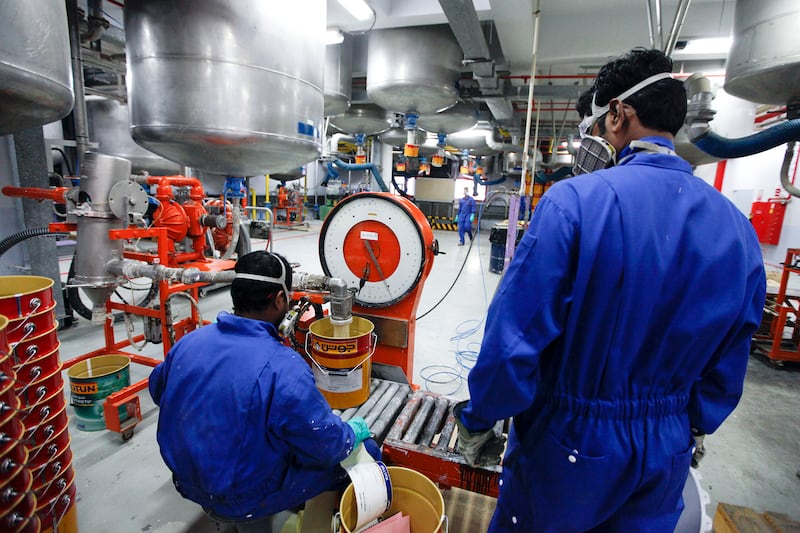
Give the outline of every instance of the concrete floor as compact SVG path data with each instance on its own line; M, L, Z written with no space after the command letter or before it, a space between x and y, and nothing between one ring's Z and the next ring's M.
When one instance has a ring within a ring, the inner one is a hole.
M712 499L705 511L712 517L718 501L785 513L800 520L800 479L795 475L800 467L800 370L793 368L777 370L758 358L751 358L744 396L738 408L720 430L706 439L707 455L701 466L702 485ZM133 438L124 443L118 434L108 431L82 432L70 421L71 443L78 491L77 506L80 531L85 533L198 532L225 531L204 516L198 506L181 498L173 488L169 472L161 460L155 438L158 411L146 391L139 394L144 420L137 426ZM414 381L425 389L462 398L467 396L465 380L468 367L476 355L482 335L484 314L500 276L489 271L490 244L486 230L477 238L472 249L457 246L456 232L434 231L444 254L437 257L425 285L417 317L434 306L449 288L466 257L466 264L454 289L440 306L417 322ZM274 251L299 264L298 271L321 273L317 248L320 221L312 221L309 231L275 230ZM77 325L59 333L63 361L101 346L103 330L80 318ZM232 307L227 289L221 289L201 298L200 305L204 318L213 319L217 312ZM132 381L146 377L150 369L132 364ZM144 355L163 357L161 345L145 346ZM119 339L125 336L121 325L117 326ZM264 242L254 241L254 249L260 249Z

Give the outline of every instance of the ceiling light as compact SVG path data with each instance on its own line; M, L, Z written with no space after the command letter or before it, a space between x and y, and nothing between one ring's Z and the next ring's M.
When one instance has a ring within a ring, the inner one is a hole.
M365 21L370 20L373 16L373 11L365 1L366 0L338 0L339 3L355 18L360 21Z
M718 38L705 38L688 40L685 47L677 52L683 55L721 54L728 54L733 41L732 37L720 37Z
M329 29L326 31L325 42L326 45L331 45L338 44L342 43L344 39L343 35L341 31L337 29Z

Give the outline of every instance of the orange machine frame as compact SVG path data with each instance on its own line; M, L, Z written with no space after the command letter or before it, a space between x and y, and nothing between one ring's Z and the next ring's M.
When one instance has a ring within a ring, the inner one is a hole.
M800 362L800 297L787 294L788 282L791 274L800 274L800 248L789 248L786 253L781 280L778 292L774 299L774 304L768 299L764 312L761 326L754 336L753 349L765 355L777 366L782 366L785 361ZM792 328L791 338L783 339L786 327Z

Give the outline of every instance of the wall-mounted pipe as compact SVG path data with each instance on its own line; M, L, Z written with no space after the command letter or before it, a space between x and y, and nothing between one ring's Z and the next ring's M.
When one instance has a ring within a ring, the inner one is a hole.
M791 182L789 178L789 170L791 166L791 163L795 155L795 142L794 141L787 143L787 148L781 169L780 176L782 187L793 196L800 197L800 189L793 184Z
M390 192L383 179L375 163L359 164L355 164L347 163L337 158L333 163L339 168L352 171L355 170L367 170L371 171L382 192Z

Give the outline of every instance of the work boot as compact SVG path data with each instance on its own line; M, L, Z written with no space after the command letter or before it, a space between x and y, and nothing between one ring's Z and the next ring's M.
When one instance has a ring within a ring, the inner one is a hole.
M456 245L459 246L464 246L464 242L460 242Z

